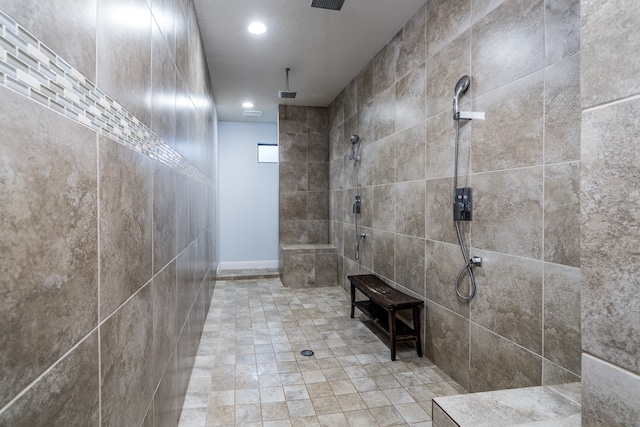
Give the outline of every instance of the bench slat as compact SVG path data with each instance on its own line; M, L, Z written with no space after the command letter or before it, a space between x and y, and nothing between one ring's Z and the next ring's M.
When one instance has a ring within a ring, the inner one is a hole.
M364 294L379 305L387 309L392 308L398 309L404 307L412 307L418 304L422 304L421 300L405 294L391 287L375 275L360 275L348 276L348 279Z

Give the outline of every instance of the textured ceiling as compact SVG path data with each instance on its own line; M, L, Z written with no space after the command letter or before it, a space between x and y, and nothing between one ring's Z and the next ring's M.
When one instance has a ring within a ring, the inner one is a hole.
M314 106L327 106L373 57L403 26L406 21L424 4L426 0L346 0L341 11L326 10L311 7L311 0L195 0L196 8L208 64L211 74L219 121L276 122L278 104ZM264 111L260 119L244 119L241 103L247 99L254 103L254 110ZM279 99L278 90L286 90L285 67L291 67L289 79L290 90L298 92L295 99ZM259 36L248 33L247 26L254 21L262 21L267 25L267 32Z

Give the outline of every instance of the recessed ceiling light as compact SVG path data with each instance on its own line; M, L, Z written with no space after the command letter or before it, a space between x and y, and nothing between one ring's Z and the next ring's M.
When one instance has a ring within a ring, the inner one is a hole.
M255 34L262 34L266 32L266 27L263 23L259 22L254 22L249 25L248 29L250 33Z
M241 105L245 108L253 108L254 106L255 105L251 102L245 102Z

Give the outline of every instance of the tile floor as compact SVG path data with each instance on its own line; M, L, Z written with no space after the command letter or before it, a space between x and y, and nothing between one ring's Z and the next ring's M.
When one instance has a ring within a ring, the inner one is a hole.
M301 289L284 288L277 277L248 280L223 280L217 282L180 420L180 427L225 426L393 426L406 425L431 427L431 398L464 393L463 389L427 359L417 357L413 346L406 345L398 349L398 360L391 362L389 348L376 334L377 328L362 316L353 319L349 317L350 303L348 294L340 287ZM300 352L306 349L314 350L315 356L303 357Z

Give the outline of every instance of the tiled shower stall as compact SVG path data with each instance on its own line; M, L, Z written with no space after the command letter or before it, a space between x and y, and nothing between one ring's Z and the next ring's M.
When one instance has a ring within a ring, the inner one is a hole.
M289 183L303 202L282 221L281 234L296 237L290 244L331 244L337 248L337 280L345 287L347 274L374 272L397 287L426 299L424 339L427 356L468 390L475 391L583 380L583 425L631 425L640 418L639 318L637 266L638 219L634 191L638 186L638 62L640 10L621 0L430 0L326 108L292 108L294 132L305 144L305 154L289 161L306 163L307 176L292 165ZM58 2L0 0L0 293L0 425L176 425L215 279L216 166L215 108L192 0L65 0ZM469 306L454 298L453 281L462 262L452 225L453 125L450 108L454 85L463 74L471 75L471 87L463 99L462 110L484 111L487 119L462 125L460 185L474 188L476 214L463 230L472 254L483 258L483 267L477 269L478 295ZM355 226L351 206L355 193L349 136L360 134L360 160L355 164L365 238L358 262L353 257Z
M625 1L559 0L500 0L494 1L430 0L328 106L330 243L338 249L338 283L347 288L347 275L373 272L395 286L426 299L424 338L427 356L469 391L479 391L583 381L583 425L631 425L640 418L640 369L638 365L638 306L635 246L638 239L638 219L620 186L637 188L637 97L640 87L637 79L640 9L625 7ZM462 99L462 110L486 112L486 120L462 124L459 184L474 190L475 219L462 227L472 255L483 257L483 267L475 269L479 293L469 305L455 299L454 278L463 264L452 221L454 135L451 102L456 81L465 73L471 76L471 87ZM354 260L355 220L351 207L357 192L362 198L361 230L367 234L358 261ZM350 136L357 133L361 139L354 183Z
M482 391L580 380L580 108L579 3L575 1L532 1L476 2L460 1L429 1L328 106L330 243L338 249L338 282L347 289L347 275L372 272L394 285L426 300L424 339L427 355L467 390ZM474 191L474 221L463 225L465 240L471 244L471 255L483 257L483 267L476 269L478 294L469 305L456 298L453 281L463 264L452 220L454 137L451 103L456 82L464 74L471 75L471 87L462 99L462 110L485 111L487 120L462 123L459 186L471 186ZM367 234L360 248L360 260L355 260L355 218L352 206L356 193L362 197L361 231ZM350 160L352 134L360 135L359 161ZM281 144L287 150L292 136L280 128ZM290 116L304 117L306 112L300 108ZM298 128L304 128L304 119L298 119Z
M0 425L85 425L177 425L215 280L215 115L210 83L193 3L189 1L68 0L60 2L0 1L0 254Z

